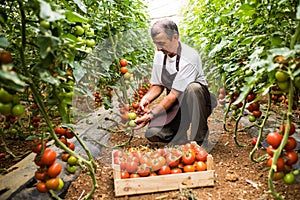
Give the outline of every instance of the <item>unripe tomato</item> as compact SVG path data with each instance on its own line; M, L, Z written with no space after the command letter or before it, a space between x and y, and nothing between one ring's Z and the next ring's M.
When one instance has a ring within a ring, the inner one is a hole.
M78 163L78 159L75 157L71 155L71 157L70 155L67 161L68 164L71 165L77 165Z
M60 178L59 179L59 184L57 188L54 189L57 191L59 191L63 189L64 185L64 181Z
M283 179L286 184L290 184L294 183L295 179L295 177L293 173L289 173L285 174L285 176L283 178Z

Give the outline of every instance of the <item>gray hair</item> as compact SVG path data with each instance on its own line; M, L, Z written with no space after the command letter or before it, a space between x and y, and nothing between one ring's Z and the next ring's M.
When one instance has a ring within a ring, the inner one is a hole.
M173 37L176 33L179 37L179 32L176 23L171 20L165 19L157 21L153 24L153 25L151 29L151 37L153 38L157 35L163 31L164 32L165 32L168 38L168 39L172 40Z

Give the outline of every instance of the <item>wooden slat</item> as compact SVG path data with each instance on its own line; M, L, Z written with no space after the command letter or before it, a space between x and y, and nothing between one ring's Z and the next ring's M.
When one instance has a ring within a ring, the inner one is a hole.
M148 177L139 178L123 179L115 179L115 195L117 196L137 194L156 192L164 191L175 190L182 188L191 188L209 186L214 186L214 170L209 170L211 171L193 172L177 174L164 175Z
M177 174L173 174L156 176L136 178L125 179L121 179L120 174L120 165L113 164L113 171L115 192L115 196L120 196L138 194L157 192L175 190L182 188L192 188L209 186L213 186L214 184L213 156L209 154L207 158L207 170L199 172L193 172Z

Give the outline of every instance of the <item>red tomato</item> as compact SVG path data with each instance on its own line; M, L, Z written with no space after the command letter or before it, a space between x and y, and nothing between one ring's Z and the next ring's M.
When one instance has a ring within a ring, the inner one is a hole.
M136 172L138 167L138 163L133 161L128 161L130 162L126 162L125 167L125 168L127 172L132 173Z
M149 176L157 176L156 172L152 171L153 172L150 172Z
M66 145L67 145L67 139L63 137L62 136L59 140Z
M186 172L194 172L195 170L195 166L193 165L186 165L183 167L183 171Z
M41 157L41 163L44 165L49 166L53 164L56 159L56 152L53 150L48 148L47 150L46 148L42 156Z
M158 172L159 175L164 175L172 173L171 172L171 170L169 166L165 165L161 167Z
M121 67L123 67L127 66L128 62L126 59L121 59L120 62Z
M40 181L40 182L37 183L36 188L40 193L47 193L48 191L48 189L45 183Z
M67 161L70 156L70 154L66 152L65 152L63 153L62 153L61 157L62 161L67 162Z
M284 155L286 155L284 156L288 158L286 161L287 166L288 165L292 165L295 164L298 160L298 153L294 151L287 151L287 153L286 151Z
M132 106L134 109L138 109L139 108L139 104L135 102L132 102Z
M139 174L135 173L131 173L130 176L130 178L139 178L141 176Z
M205 171L207 168L206 164L204 163L206 162L201 161L197 161L193 164L195 165L195 170L198 171Z
M73 142L67 142L67 146L68 146L70 150L74 151L75 150L75 146Z
M195 159L196 156L194 151L193 150L189 150L185 152L184 152L182 156L182 162L187 165L190 165L194 163Z
M150 157L146 155L145 155L141 157L140 158L140 162L141 164L145 164L149 166L151 166L152 162L150 161L152 161Z
M40 140L38 139L36 140L34 140L32 144L32 150L33 152L38 154L41 153L41 152L44 147L45 150L46 146L46 141L43 141L43 146Z
M54 132L59 136L64 136L66 132L66 129L62 127L58 126L57 125L54 129Z
M57 177L60 173L62 169L61 165L57 162L54 162L48 169L48 170L47 174L52 178Z
M156 171L160 169L161 167L165 165L166 161L164 157L162 156L157 157L159 158L152 159L151 167L152 171Z
M205 149L201 147L196 147L198 148L195 148L196 157L195 157L197 161L201 161L206 162L208 154L206 150Z
M171 153L168 153L166 156L166 162L168 166L173 167L177 167L180 162L180 157L178 157L175 155Z
M45 180L45 179L47 176L47 172L46 171L38 170L36 171L35 172L35 177L36 179L41 181Z
M177 174L182 173L182 169L180 168L174 168L172 169L171 170L171 174Z
M73 132L70 130L68 128L65 132L65 137L68 139L72 139L74 136Z
M121 73L124 74L128 72L128 68L126 67L121 67L120 70Z
M291 122L290 127L289 134L290 136L294 134L296 130L296 128L294 124L292 123ZM286 129L287 125L288 124L284 124L282 127L282 124L279 128L279 129L282 133L283 135Z
M43 166L42 162L41 161L40 155L38 154L37 154L34 159L35 164L38 166Z
M295 138L291 137L290 138L289 136L288 141L284 148L286 149L284 150L290 151L294 150L296 148L297 144L297 142Z
M284 168L284 164L285 164L283 159L280 157L279 157L276 164L276 170L274 171L278 172L283 170ZM270 158L269 158L268 162L268 166L271 167L273 162L273 157L272 157Z
M125 179L129 178L129 173L126 171L122 171L121 174L121 179Z
M258 138L253 138L251 142L252 145L255 146L258 140Z
M57 188L59 184L59 178L50 178L52 179L48 179L46 182L46 186L48 190L53 190Z
M137 173L142 177L148 176L150 173L150 167L146 164L142 164L138 166Z
M276 132L270 132L267 136L266 141L267 139L267 142L275 148L277 148L281 143L283 137L280 133Z

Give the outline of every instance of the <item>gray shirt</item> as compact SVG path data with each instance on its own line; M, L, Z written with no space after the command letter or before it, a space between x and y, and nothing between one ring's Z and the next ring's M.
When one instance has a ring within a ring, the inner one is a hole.
M190 47L185 44L181 43L181 55L179 65L179 70L174 80L172 87L174 89L181 92L185 91L188 85L193 82L198 82L204 85L208 85L206 79L203 73L202 64L200 57L196 50ZM151 77L150 82L153 85L160 85L164 86L161 80L161 76L163 64L164 57L165 55L160 51L156 51L155 54L153 64L153 68ZM169 73L173 74L177 72L176 67L176 56L171 58L167 56L166 64L166 68Z

